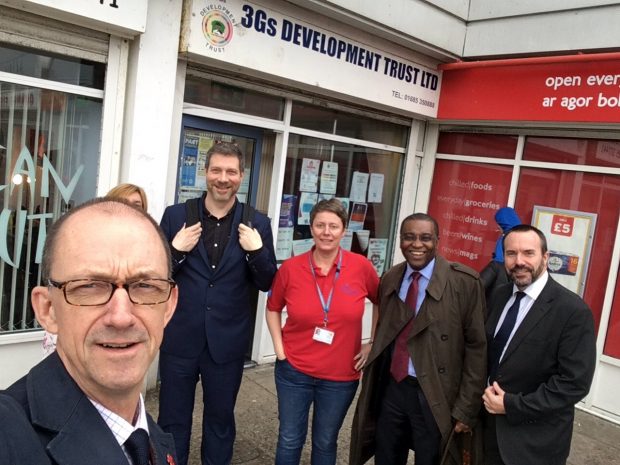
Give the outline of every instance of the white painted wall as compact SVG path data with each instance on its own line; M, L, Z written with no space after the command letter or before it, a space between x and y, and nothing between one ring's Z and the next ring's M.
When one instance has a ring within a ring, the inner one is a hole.
M171 152L171 135L173 130L175 95L175 85L177 73L179 38L182 7L182 0L160 0L149 3L146 32L132 42L129 49L129 62L120 175L120 182L130 182L141 186L146 190L149 206L149 212L156 220L160 219L166 206L165 187L170 157L177 158L177 151Z
M610 5L617 5L619 1L605 0L530 0L508 1L486 0L470 0L470 6L469 10L468 21L475 21L489 19L503 18L513 16L534 15L549 12L559 12L571 10L580 10L588 8Z
M439 59L448 60L460 55L465 37L465 19L467 15L469 0L436 0L432 1L414 0L335 0L331 1L319 0L289 0L290 2L351 25L375 35Z
M616 27L617 19L620 15L620 2L607 0L530 0L508 1L486 0L388 0L381 2L370 0L290 0L291 2L334 18L376 35L445 61L452 61L456 58L468 58L587 51L606 49L617 49L620 44L620 28Z
M486 10L480 7L474 8L478 4L496 4L487 0L472 0L472 17L488 19L471 21L467 27L467 33L462 56L467 58L565 52L589 51L603 49L617 49L620 44L620 28L616 27L620 14L620 4L589 8L582 8L548 11L542 8L537 11L527 6L534 1L525 1L522 9L498 8L490 8ZM567 8L577 3L602 3L604 2L567 0ZM540 3L557 5L562 1L548 0ZM489 19L492 14L515 15ZM503 4L512 4L517 2L496 2Z
M103 0L99 2L79 0L0 0L0 5L4 5L46 17L55 19L109 33L126 37L132 37L144 31L148 6L148 0Z
M30 368L43 359L43 351L42 347L43 331L32 331L23 333L9 334L3 334L0 340L0 390L5 389L22 377L30 370Z

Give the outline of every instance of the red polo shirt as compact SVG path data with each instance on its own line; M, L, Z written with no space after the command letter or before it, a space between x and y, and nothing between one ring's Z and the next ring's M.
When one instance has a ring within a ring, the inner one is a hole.
M284 349L289 363L303 373L317 378L335 381L349 381L359 379L360 373L354 370L354 356L358 354L361 348L362 324L366 297L376 304L379 279L375 270L366 257L342 249L342 264L338 278L334 284L338 258L327 275L323 275L312 259L311 251L291 258L283 263L276 274L267 303L267 310L281 312L285 306L287 310L287 319L282 331ZM333 287L333 295L327 316L327 329L335 333L332 343L328 344L314 340L313 335L316 327L323 327L324 313L315 282L321 290L326 303ZM310 267L314 267L314 277Z

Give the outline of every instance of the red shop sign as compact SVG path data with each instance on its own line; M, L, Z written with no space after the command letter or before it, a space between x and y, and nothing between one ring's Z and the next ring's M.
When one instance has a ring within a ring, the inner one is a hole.
M597 122L620 123L620 54L605 54L490 61L486 62L446 64L442 66L443 72L437 119L452 120L554 121L561 122Z
M553 215L552 219L551 230L551 234L564 236L571 237L573 232L574 222L574 217L572 217L561 215Z

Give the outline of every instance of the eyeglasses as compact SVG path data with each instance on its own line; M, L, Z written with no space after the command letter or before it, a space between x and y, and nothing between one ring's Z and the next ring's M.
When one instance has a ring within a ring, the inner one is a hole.
M115 291L120 288L125 289L131 302L140 305L153 305L163 303L169 300L172 290L177 284L170 279L149 278L121 284L102 280L90 279L78 279L59 282L48 279L48 285L63 291L64 297L68 304L78 306L98 306L107 304L111 299Z
M405 233L407 234L402 234L400 237L401 242L414 242L418 240L422 242L431 242L434 240L435 236L432 234L420 234L420 235L413 233Z

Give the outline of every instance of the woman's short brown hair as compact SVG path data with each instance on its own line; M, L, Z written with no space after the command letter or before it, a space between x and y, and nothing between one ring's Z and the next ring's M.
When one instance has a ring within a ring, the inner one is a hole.
M344 227L346 227L348 218L348 213L345 209L343 204L339 199L333 198L329 199L322 200L315 204L312 209L310 213L310 225L312 225L314 221L315 216L319 213L324 212L330 212L336 214L341 220Z

